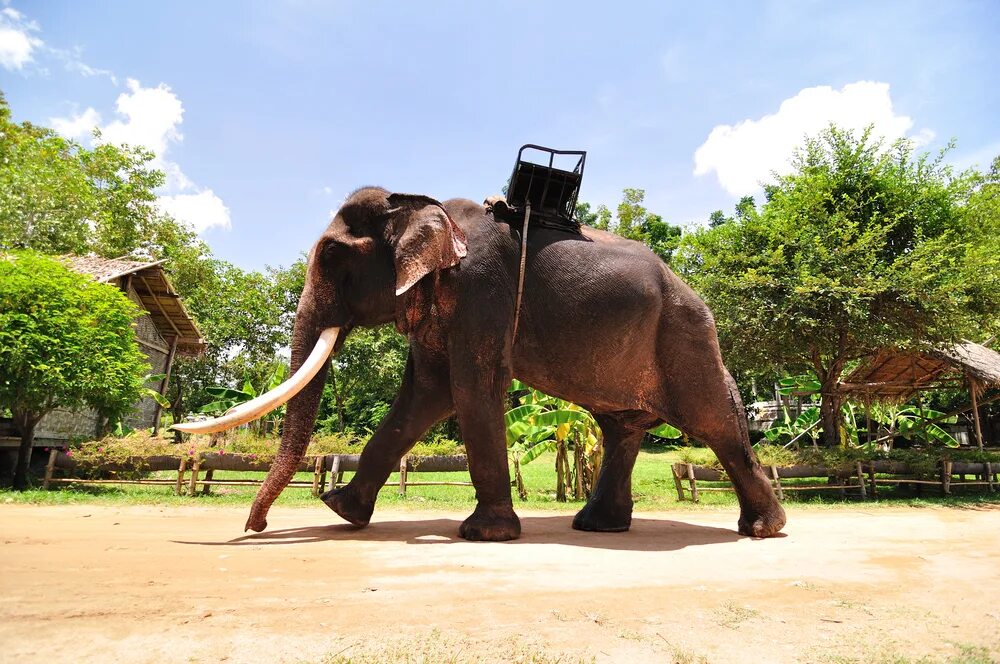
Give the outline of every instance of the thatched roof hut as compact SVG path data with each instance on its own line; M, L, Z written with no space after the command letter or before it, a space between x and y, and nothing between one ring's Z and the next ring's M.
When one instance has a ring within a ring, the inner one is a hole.
M903 402L922 390L959 385L971 381L978 384L977 390L987 386L1000 386L1000 354L985 346L968 341L923 351L902 351L891 349L883 349L860 364L840 385L842 391L849 396L865 400Z
M983 445L978 399L987 387L1000 387L1000 354L983 345L968 341L921 351L903 351L892 349L884 349L865 360L840 384L840 389L846 396L862 401L885 401L899 403L906 401L919 392L932 389L968 385L971 399L968 409L972 412L975 436L979 447Z

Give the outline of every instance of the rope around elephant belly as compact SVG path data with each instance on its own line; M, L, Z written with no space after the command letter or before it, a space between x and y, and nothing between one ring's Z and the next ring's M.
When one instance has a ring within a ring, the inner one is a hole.
M527 242L527 235L531 210L530 201L525 206L525 214L521 236L521 249L518 280L518 286L516 298L512 337L512 349L516 339L519 322L519 318L523 293L526 262Z

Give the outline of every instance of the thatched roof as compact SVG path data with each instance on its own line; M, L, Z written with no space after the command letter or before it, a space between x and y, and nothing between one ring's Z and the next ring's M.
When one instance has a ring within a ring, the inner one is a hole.
M165 261L138 261L122 259L111 259L94 256L64 256L63 260L75 271L93 276L97 281L106 283L128 278L131 285L161 336L168 340L177 339L177 352L185 355L198 356L204 351L205 343L195 322L183 305L179 296L173 288L162 266Z
M969 378L984 386L1000 386L1000 354L982 345L967 341L921 352L884 349L862 362L840 385L842 392L855 397L900 402L905 401L919 391L960 384Z

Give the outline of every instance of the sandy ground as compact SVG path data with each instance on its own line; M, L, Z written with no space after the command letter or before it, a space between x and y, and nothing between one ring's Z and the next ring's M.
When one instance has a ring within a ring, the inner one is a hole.
M973 645L1000 655L1000 510L941 509L790 509L786 537L756 541L735 534L735 512L640 513L628 534L588 534L570 530L571 515L522 512L524 537L512 543L467 543L456 538L462 514L378 511L369 529L353 530L322 509L274 509L267 533L246 537L240 533L246 510L233 508L0 505L0 657L3 661L236 662L391 660L408 654L434 661L508 661L536 656L540 661L716 662L871 661L897 655L946 659Z

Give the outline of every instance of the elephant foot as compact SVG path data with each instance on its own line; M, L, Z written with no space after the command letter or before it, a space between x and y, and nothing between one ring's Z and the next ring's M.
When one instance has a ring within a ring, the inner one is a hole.
M459 534L462 538L471 541L505 541L519 538L521 531L519 519L510 506L486 508L478 505L473 514L464 521L460 527Z
M742 509L740 518L738 522L738 532L743 535L758 538L764 538L776 536L786 523L786 515L781 505L775 502L761 509Z
M629 530L631 522L632 505L624 506L617 506L606 503L588 502L575 516L572 523L572 527L577 530L596 532L624 532Z
M328 507L348 522L359 527L367 526L369 522L374 509L374 501L368 502L357 499L351 487L349 485L325 492L319 497Z

